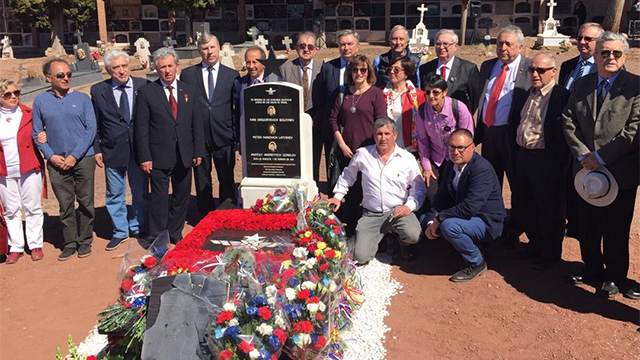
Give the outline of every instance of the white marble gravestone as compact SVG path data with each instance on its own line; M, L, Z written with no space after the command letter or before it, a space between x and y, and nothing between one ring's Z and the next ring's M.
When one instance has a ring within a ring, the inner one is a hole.
M289 53L291 50L292 39L289 38L289 36L284 36L283 41L282 39L282 44L285 45L286 52Z
M557 30L558 21L553 18L553 13L554 7L558 4L553 0L549 0L547 5L549 8L549 17L544 22L544 30L542 34L538 34L536 44L542 46L559 46L565 41L569 41L569 36L564 35L559 33Z
M259 35L257 39L254 42L255 45L263 49L265 53L268 53L268 50L267 45L269 45L269 41L265 39L263 35Z
M14 59L14 56L10 38L8 36L4 36L2 40L0 40L0 44L2 49L1 56L2 59Z
M429 9L422 4L416 9L420 12L420 21L412 31L411 37L409 41L409 47L412 52L426 52L425 49L429 47L430 41L428 35L428 31L423 21L424 14Z
M143 37L141 37L136 40L134 44L136 49L134 56L138 58L140 63L145 70L149 65L150 59L151 54L149 49L150 43Z
M235 68L233 60L233 57L235 54L233 47L229 42L227 42L222 45L222 48L220 54L220 62L223 66L224 65L233 69Z
M303 88L291 83L267 82L243 89L244 112L241 118L241 141L243 176L240 186L241 197L244 208L252 207L257 200L279 188L299 184L306 190L307 200L311 200L319 191L313 178L312 141L312 121L310 116L304 112Z

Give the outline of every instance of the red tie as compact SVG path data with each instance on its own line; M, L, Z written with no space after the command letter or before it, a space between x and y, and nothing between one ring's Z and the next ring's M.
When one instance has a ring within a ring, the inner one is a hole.
M496 109L497 105L506 77L508 70L508 65L503 63L502 70L494 82L490 96L487 105L484 118L484 122L487 127L491 127L495 121Z
M441 78L446 81L446 74L447 68L446 66L442 66L440 70L441 70Z
M173 87L170 85L166 87L169 91L169 103L171 110L172 115L175 121L176 119L177 121L177 103L175 98L172 93Z

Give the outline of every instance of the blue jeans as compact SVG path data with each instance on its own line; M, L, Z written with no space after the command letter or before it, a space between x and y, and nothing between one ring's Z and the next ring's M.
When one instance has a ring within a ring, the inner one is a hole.
M106 194L105 205L115 228L112 237L117 238L127 238L130 233L141 233L145 223L146 205L144 195L147 191L148 187L148 177L138 166L132 158L128 167L123 167L115 168L105 167L106 185ZM131 212L128 217L125 196L126 191L125 186L125 176L127 176L132 195L132 201Z
M476 244L485 238L486 230L486 225L483 220L478 217L473 217L468 220L457 218L447 218L441 223L439 228L442 237L448 241L464 259L468 263L474 266L480 265L484 260L480 250Z

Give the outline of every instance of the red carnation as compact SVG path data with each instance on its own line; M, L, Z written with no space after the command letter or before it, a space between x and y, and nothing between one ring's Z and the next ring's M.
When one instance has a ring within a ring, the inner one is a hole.
M280 328L276 328L273 332L273 333L279 340L281 344L285 344L285 343L287 339L287 333Z
M307 289L303 290L301 290L297 295L298 299L302 300L306 300L310 295L310 291Z
M324 317L321 312L316 312L315 317L316 321L320 321L318 322L324 321Z
M325 262L326 263L322 263L319 267L319 270L323 272L324 272L329 269L329 264Z
M264 321L269 320L272 316L272 314L270 310L267 306L263 306L263 307L258 308L258 314Z
M232 319L234 315L233 312L229 311L223 311L219 313L216 319L216 323L219 325L221 325L228 321Z
M340 235L342 230L341 229L339 226L335 226L333 227L333 231L336 235Z
M232 353L229 349L225 349L225 350L219 353L218 356L218 360L231 360L233 357L233 351Z
M324 255L327 259L333 259L335 256L335 251L332 249L327 249L329 250L325 250Z
M319 303L320 301L318 297L316 296L312 296L314 297L310 297L305 301L308 303Z
M96 356L94 355L89 355L91 356L87 356L86 359L87 360L98 360Z
M315 251L317 248L317 244L315 243L311 243L307 248L307 250L311 253L315 252Z
M313 347L318 350L323 349L327 342L325 337L321 335L318 335L315 344L313 344Z
M306 320L302 321L300 321L294 324L293 328L294 332L299 333L305 333L310 334L313 330L313 325L310 321Z
M150 256L144 260L143 264L146 268L150 268L154 267L157 263L156 257Z
M126 292L130 291L134 283L133 282L131 279L124 279L121 283L121 288L123 292Z
M238 346L244 353L248 353L254 349L254 345L248 342L243 340Z

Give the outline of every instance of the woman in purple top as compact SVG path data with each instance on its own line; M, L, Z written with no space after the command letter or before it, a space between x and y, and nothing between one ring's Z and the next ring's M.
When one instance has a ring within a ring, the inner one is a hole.
M448 142L450 134L457 129L464 128L468 130L473 134L474 125L472 116L464 103L447 96L447 83L438 74L427 79L425 94L426 100L420 112L420 116L417 121L416 128L419 155L425 181L428 188L427 196L431 199L436 190L435 186L438 174L438 170L445 160L448 153Z

